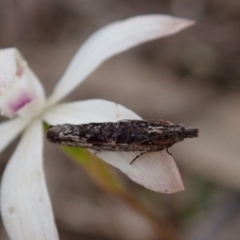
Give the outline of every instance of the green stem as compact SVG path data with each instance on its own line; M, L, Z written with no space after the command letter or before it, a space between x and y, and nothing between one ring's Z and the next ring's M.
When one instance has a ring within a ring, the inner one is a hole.
M155 216L139 201L131 194L129 192L123 185L115 176L107 164L100 159L93 155L89 152L85 150L77 148L63 147L64 152L66 153L79 164L83 167L88 174L95 183L106 192L112 195L117 197L126 203L132 208L139 213L147 218L151 224L157 235L159 239L164 240L177 240L176 234L174 230L168 225L166 223Z

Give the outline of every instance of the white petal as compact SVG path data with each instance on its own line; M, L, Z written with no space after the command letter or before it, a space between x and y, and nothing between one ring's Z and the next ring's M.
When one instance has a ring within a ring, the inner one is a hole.
M16 48L9 50L4 50L12 57L6 62L1 61L1 51L0 53L0 93L2 93L0 96L0 103L1 115L4 115L8 117L12 117L16 115L31 116L35 116L40 113L44 105L45 99L44 91L42 86L40 82L28 66L26 62ZM5 77L1 75L7 75Z
M24 134L18 146L10 160L4 172L2 180L1 191L1 211L4 225L11 240L53 240L58 239L58 236L55 225L50 201L46 186L43 168L43 160L42 156L43 144L43 133L42 126L40 121L35 121L27 130Z
M147 188L157 192L166 193L173 193L184 190L184 186L182 180L175 162L172 157L165 150L160 152L152 153L147 153L139 157L136 161L131 164L129 164L140 152L129 153L123 152L100 152L96 154L99 157L108 163L119 169L135 182Z
M10 83L14 80L17 70L17 65L15 59L15 49L13 48L9 48L11 49L6 49L0 50L0 94L3 94L6 90Z
M167 193L171 193L183 190L184 188L178 169L172 157L164 151L156 153L149 153L142 156L131 165L129 163L140 153L110 152L101 152L96 154L105 161L121 170L134 181L154 191ZM88 100L86 101L82 101L71 103L67 103L56 106L44 115L44 120L49 124L53 125L66 123L79 124L93 122L114 122L123 119L140 119L139 116L130 110L118 104L102 100Z
M44 114L43 118L48 124L52 125L68 123L71 124L79 124L93 122L114 122L123 119L140 119L140 117L132 111L126 108L119 104L112 102L104 100L96 99L91 100L79 101L76 102L60 104L54 107Z
M114 55L145 42L170 35L178 32L187 27L191 26L194 22L189 20L162 15L148 15L144 16L137 16L126 20L113 23L101 29L91 36L79 50L76 54L65 73L56 86L52 95L49 100L48 104L51 105L62 99L68 94L103 62Z
M0 137L1 135L0 142L0 152L2 152L6 146L14 140L21 131L25 128L29 121L28 119L24 118L14 118L16 119L9 120L4 122L0 124Z

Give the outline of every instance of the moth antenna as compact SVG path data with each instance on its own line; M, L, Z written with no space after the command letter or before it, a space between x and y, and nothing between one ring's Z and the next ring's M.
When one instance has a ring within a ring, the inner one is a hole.
M142 140L142 141L136 143L138 144L151 140L161 137L159 136L160 135L156 136ZM168 134L166 133L167 134L162 134L162 136L167 135L165 136L169 136L169 132Z

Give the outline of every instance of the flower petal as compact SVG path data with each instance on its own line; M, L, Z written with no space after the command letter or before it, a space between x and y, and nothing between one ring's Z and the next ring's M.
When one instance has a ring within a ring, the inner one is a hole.
M2 51L3 53L0 52L0 103L1 115L4 115L8 117L12 117L16 115L33 116L37 115L42 109L44 105L45 99L44 91L42 86L40 82L28 66L26 62L17 49L7 49ZM6 54L6 59L1 60Z
M14 48L9 48L11 49L6 49L0 50L0 94L3 94L6 90L11 82L13 81L17 71L17 65L16 63L14 54L15 50Z
M57 102L63 98L68 94L90 74L101 64L109 58L121 52L145 42L170 35L178 32L187 27L191 26L194 22L186 19L176 18L164 15L148 15L144 16L137 16L126 20L113 23L99 30L88 39L78 51L69 66L65 73L56 86L52 95L48 101L48 105L51 105Z
M124 173L131 179L137 183L147 188L157 192L166 193L173 193L184 190L184 186L182 180L175 162L171 155L169 155L164 149L164 151L153 153L147 153L139 157L136 161L131 164L130 163L140 152L129 153L123 152L100 152L96 154L99 157L108 163L119 169Z
M142 119L132 111L116 103L104 100L96 99L92 99L94 100L89 100L73 102L60 104L54 107L48 111L44 114L43 118L48 124L52 125L68 123L71 124L80 124L92 122L113 122L124 119Z
M18 146L10 160L4 172L1 187L1 211L4 225L6 229L10 239L19 240L51 240L58 239L58 236L54 220L50 201L46 186L43 168L42 158L43 142L43 133L42 126L40 121L35 121L27 130L24 134Z
M97 156L101 158L108 163L118 168L134 181L154 191L167 193L171 193L183 190L184 188L178 169L172 157L164 151L156 153L148 153L142 156L138 159L133 164L129 164L140 152L129 153L123 152L103 152L97 153ZM49 124L53 125L66 123L79 124L93 122L112 122L124 119L141 119L138 115L122 106L115 103L103 100L89 100L83 101L62 104L55 107L44 115L44 120Z
M9 120L4 122L0 124L0 137L1 135L0 142L0 154L4 149L10 142L14 140L15 137L25 128L29 121L28 119L24 118L14 118L16 119Z

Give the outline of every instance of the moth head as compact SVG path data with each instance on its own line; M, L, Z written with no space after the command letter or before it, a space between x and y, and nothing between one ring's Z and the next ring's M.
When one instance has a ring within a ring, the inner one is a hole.
M185 129L185 138L192 138L200 136L199 135L199 129L195 128L189 128Z
M186 128L182 125L178 125L179 127L180 128L176 130L177 132L177 142L183 141L186 138L191 138L198 137L199 131L199 129L195 128Z
M198 137L199 133L199 129L195 128L184 128L183 133L183 138L191 138Z

